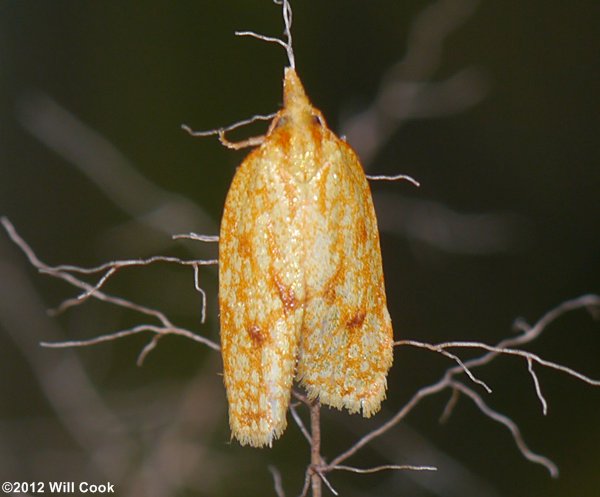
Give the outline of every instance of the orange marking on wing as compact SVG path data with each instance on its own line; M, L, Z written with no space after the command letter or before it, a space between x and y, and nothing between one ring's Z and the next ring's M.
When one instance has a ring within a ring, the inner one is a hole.
M359 311L355 314L354 314L352 318L346 322L346 327L351 330L359 329L363 324L366 316L366 312L364 311Z
M252 325L246 329L246 330L252 341L257 347L261 347L264 343L266 341L266 337L262 330L258 325Z
M289 287L283 284L278 276L275 275L273 278L278 291L279 297L283 305L284 310L286 313L290 313L298 307L298 302L295 295L294 291Z

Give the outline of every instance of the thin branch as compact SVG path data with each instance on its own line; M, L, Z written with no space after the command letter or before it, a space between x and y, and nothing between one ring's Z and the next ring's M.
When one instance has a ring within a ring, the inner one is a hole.
M342 465L337 465L335 466L328 466L328 470L336 470L347 471L356 473L361 474L367 474L374 473L387 470L400 470L423 471L437 471L438 467L428 466L402 465L383 465L371 468L367 468L365 469Z
M301 492L298 497L305 497L307 496L311 481L311 475L310 468L307 468L306 472L305 470L305 475L303 487Z
M291 68L295 68L295 59L292 44L292 35L291 31L292 23L292 10L288 0L274 0L274 3L282 6L282 10L284 23L284 35L288 41L284 41L278 38L267 36L251 31L237 31L234 33L238 36L249 36L264 41L278 44L284 48L287 54L289 63Z
M76 298L77 302L82 302L86 300L102 287L107 280L117 271L117 267L111 267L92 289L87 290L77 297Z
M330 491L336 496L340 495L339 494L333 487L324 474L321 470L317 470L317 474L319 478L323 481ZM314 490L313 488L313 497L314 497ZM316 494L320 496L322 494Z
M137 223L141 223L166 234L199 226L209 226L213 224L212 218L203 209L186 197L166 190L148 180L117 148L98 132L46 95L33 93L24 95L17 103L16 116L25 129L38 140L65 159L93 183L115 204Z
M526 444L520 430L514 421L504 415L499 413L488 406L478 394L471 389L459 382L452 381L451 386L459 390L464 394L471 398L477 406L485 415L503 425L510 431L517 446L522 455L528 460L546 467L553 478L557 478L559 474L557 466L549 459L533 452Z
M312 497L321 497L322 493L322 487L321 482L325 481L334 494L338 495L330 486L323 476L324 475L319 474L322 464L322 460L320 452L321 435L320 426L320 403L316 400L310 403L311 436L311 462L312 474L311 479Z
M338 465L353 455L363 447L395 426L409 414L419 403L422 399L448 388L459 390L472 398L484 414L505 425L511 432L518 448L527 459L546 467L553 477L557 474L556 466L548 459L533 453L525 444L518 429L512 420L488 407L478 395L466 386L454 380L454 376L465 371L463 367L459 365L447 370L440 380L428 386L419 389L407 403L391 418L380 426L365 435L349 448L331 461L330 466ZM449 342L435 346L441 348L448 346L483 348L489 352L480 357L463 362L464 367L471 369L488 363L501 354L508 354L521 356L545 366L566 373L594 386L598 386L600 382L589 378L573 370L549 361L543 360L534 354L520 350L508 348L513 346L528 343L536 339L544 330L547 326L567 312L583 308L590 309L600 307L600 296L594 295L585 295L562 303L547 313L532 327L528 329L520 336L502 341L494 347L474 342Z
M194 285L196 290L201 294L202 298L201 322L201 324L204 324L206 320L206 313L207 297L206 293L199 283L199 266L194 264Z
M271 474L273 478L273 483L274 487L277 497L285 497L285 493L283 489L281 473L279 471L275 466L269 464L268 469Z
M293 418L300 430L303 435L310 445L311 441L311 437L306 428L296 409L294 405L290 404L289 408Z
M197 335L185 329L173 326L169 327L158 326L147 324L143 324L108 334L97 336L90 339L53 342L41 342L40 345L49 348L60 348L85 347L95 345L148 331L160 336L167 335L179 335L205 345L216 351L220 351L220 346L211 340L199 335Z
M501 355L512 355L522 357L528 361L532 361L549 368L565 373L593 386L600 386L600 380L596 380L589 377L578 372L573 369L551 361L548 361L531 352L510 348L498 346L491 346L481 342L459 341L454 341L437 344L431 344L410 340L395 341L395 345L410 345L418 347L425 348L441 353L447 348L473 348L486 350L495 354L494 357ZM460 367L464 370L472 369L474 365L479 366L479 358L473 360L464 362Z
M503 340L496 345L497 349L509 348L529 343L535 340L551 323L564 314L571 311L584 308L591 312L593 308L600 309L600 295L587 294L564 302L552 309L542 316L534 326L522 329L523 333L521 335ZM490 351L490 353L484 355L466 362L467 367L472 368L488 363L500 353L497 351ZM524 322L520 319L518 319L515 324Z
M72 272L82 274L94 274L105 270L114 268L119 269L129 267L146 266L154 263L161 262L172 263L187 266L201 266L218 265L218 260L214 259L208 259L186 260L170 256L154 256L144 259L128 259L108 262L100 265L89 268L71 265L47 266L47 271L61 271Z
M17 232L11 222L3 216L0 221L10 238L22 251L30 263L42 273L61 279L75 287L84 290L84 299L80 297L64 301L54 312L58 313L65 309L90 297L144 314L156 318L162 326L146 324L85 340L57 342L42 342L43 346L57 348L87 346L97 344L146 331L150 331L156 334L149 344L141 351L138 361L139 364L155 346L159 338L168 334L180 335L206 345L215 350L220 350L219 345L209 339L195 334L190 331L176 326L169 320L165 314L155 309L143 306L122 298L109 295L99 290L100 286L120 267L143 265L142 262L150 263L159 261L174 262L195 267L206 261L182 261L176 258L164 257L154 257L143 260L135 260L115 262L98 266L93 268L82 268L75 266L49 266L41 261L30 247ZM97 285L91 285L79 279L68 271L91 274L108 269L109 271L102 277Z
M138 355L136 362L137 366L140 367L142 366L144 362L146 357L148 356L150 352L156 348L158 342L162 335L160 334L155 334L152 338L143 348Z
M331 461L330 465L334 466L344 461L353 455L366 445L376 438L385 433L397 424L409 414L423 398L424 398L439 392L447 387L447 380L443 379L436 383L420 389L413 396L395 415L382 425L363 436L348 449L336 457Z
M205 137L217 135L221 133L225 133L261 120L270 120L275 117L276 113L273 113L265 115L258 114L244 120L237 121L237 122L228 126L204 131L194 131L188 125L182 124L181 128L193 137ZM202 240L206 242L210 240Z
M248 119L239 121L229 126L205 131L193 131L188 125L181 125L181 128L187 132L192 136L197 137L203 137L217 135L222 145L228 148L238 150L244 148L257 146L263 143L264 139L263 135L256 136L248 138L239 142L233 142L227 139L226 134L229 131L250 124L259 120L270 120L277 114L275 113L265 115L256 115ZM202 240L206 242L210 240Z
M533 368L533 361L531 357L527 357L528 370L532 378L537 396L540 401L542 408L543 415L547 415L548 408L547 403L543 395L539 381L538 377Z
M457 389L452 389L452 393L439 419L439 423L442 424L446 422L449 418L458 402L460 397L460 393Z
M246 36L258 39L264 41L277 44L287 49L287 44L281 39L260 34L253 31L236 31L235 34L237 36Z
M177 234L172 236L173 239L189 239L204 242L215 243L219 241L219 237L214 235L203 235L191 232L187 234Z
M422 10L411 25L405 56L386 71L382 78L378 92L369 106L346 121L343 126L342 133L357 151L363 164L368 168L373 159L396 131L404 124L414 118L440 116L460 112L478 103L485 95L488 86L480 72L473 68L468 68L440 82L431 81L441 65L441 58L447 38L474 12L477 2L473 0L442 0L432 3Z
M427 343L410 340L402 340L394 342L395 347L396 346L410 345L419 348L423 348L437 352L455 361L458 365L474 383L478 384L484 388L488 393L492 393L492 389L484 382L475 377L469 368L467 368L462 360L457 356L444 350L444 347Z
M39 269L41 273L62 278L64 278L58 274L63 272L67 273L92 274L106 270L108 270L95 286L85 286L85 291L80 295L74 298L68 299L62 302L59 307L50 311L50 315L57 315L74 306L82 304L85 300L98 294L100 289L118 270L129 267L144 266L159 262L173 263L186 266L193 266L195 275L195 281L197 281L197 272L199 266L217 265L219 261L215 259L205 260L183 260L175 257L163 256L154 256L146 259L137 259L113 261L89 268L70 265L47 266L35 258L41 265L37 265L30 257L30 262ZM32 252L31 248L21 239L17 240L11 236L15 242L20 246L25 253ZM196 284L196 288L203 296L203 309L205 308L206 296L204 291ZM202 322L204 324L204 313ZM6 220L9 225L11 223Z
M390 176L384 175L366 175L367 179L374 181L396 181L403 180L407 181L411 183L416 187L420 187L420 183L412 177L408 175L399 174L399 175Z

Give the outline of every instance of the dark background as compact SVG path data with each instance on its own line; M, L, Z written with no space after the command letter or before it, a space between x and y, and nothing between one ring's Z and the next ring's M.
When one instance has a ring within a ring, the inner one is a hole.
M406 183L372 184L379 219L389 305L397 337L434 342L457 339L494 343L513 333L511 324L519 315L532 323L562 301L599 290L600 259L599 34L600 5L595 1L466 2L295 0L293 34L298 71L313 102L323 111L332 129L347 136L361 154L361 138L375 127L352 134L348 124L373 101L394 65L415 47L408 34L428 5L448 6L442 21L462 7L465 18L443 38L439 53L425 42L424 70L402 66L396 80L414 88L451 88L444 105L403 117L365 164L370 173L409 173L422 182L419 190ZM250 29L273 36L282 33L280 9L268 0L101 2L81 1L0 1L0 214L8 216L41 259L51 264L95 265L108 260L166 254L184 257L215 257L217 249L192 242L170 242L169 234L193 231L215 235L228 185L244 153L223 149L214 138L190 138L178 126L208 129L276 110L281 103L281 77L286 61L283 50L260 41L234 37L234 30ZM181 337L165 337L140 369L134 363L148 336L137 336L87 349L55 350L39 348L39 341L85 338L136 325L143 317L93 301L53 319L43 312L77 293L66 285L36 273L4 235L0 235L0 480L113 482L120 496L274 495L267 464L279 466L289 495L298 495L309 449L292 424L272 450L243 448L230 442L218 354ZM531 448L558 463L562 476L553 481L544 469L523 459L506 429L487 418L467 399L461 400L446 425L437 423L449 392L425 400L400 426L348 462L360 466L389 463L438 465L438 474L383 473L366 476L338 473L330 478L342 495L594 497L600 493L600 391L557 372L537 369L550 412L543 417L524 361L502 357L478 373L495 390L485 401L517 422ZM176 324L218 340L216 272L203 270L200 280L208 293L208 320L199 324L200 303L189 268L166 265L123 271L105 289L165 311ZM403 348L396 353L383 412L370 421L325 409L323 413L323 454L331 458L395 412L420 387L437 380L449 363L431 353ZM579 310L556 321L530 350L599 379L600 336L588 313ZM163 191L158 191L115 168L124 161ZM95 163L106 178L95 182L81 169ZM458 74L468 77L457 89L444 84Z

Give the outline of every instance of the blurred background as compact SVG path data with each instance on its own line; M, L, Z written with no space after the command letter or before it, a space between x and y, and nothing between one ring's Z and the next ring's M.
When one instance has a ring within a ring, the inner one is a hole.
M520 316L531 324L562 301L600 290L600 175L599 160L600 4L596 1L477 2L472 0L407 1L295 0L293 36L298 71L314 104L323 111L331 128L355 146L369 174L410 174L422 183L418 189L407 183L372 183L380 227L388 300L396 337L426 341L477 340L492 344L515 333L511 324ZM167 255L189 258L216 258L216 245L169 238L177 233L217 234L224 199L234 171L247 152L223 149L215 138L190 138L179 125L206 130L279 109L285 53L277 46L234 36L234 31L249 29L275 37L282 33L281 10L269 0L102 2L84 0L43 2L0 0L0 214L8 217L45 263L91 266L117 259ZM139 335L84 349L43 349L38 342L87 338L154 321L133 311L91 300L54 318L45 313L79 292L65 283L36 272L2 230L0 248L0 481L111 481L122 496L275 496L267 465L277 465L288 495L298 495L310 451L293 422L272 449L243 448L229 441L220 359L210 348L181 337L164 337L139 368L135 359L151 336ZM544 417L524 361L501 357L477 373L495 390L485 402L515 420L532 450L550 457L561 469L559 480L521 456L507 430L483 415L470 400L462 397L446 424L437 422L450 395L447 391L424 400L403 423L347 462L362 467L385 463L438 465L438 473L331 474L330 481L343 496L594 497L600 493L600 390L553 371L536 368L550 409ZM174 323L218 342L216 268L201 269L200 281L207 294L207 323L200 324L201 302L190 267L163 264L120 271L104 291L165 312ZM370 429L390 418L419 388L437 380L451 363L430 351L397 349L383 411L371 420L323 409L323 455L330 460ZM600 379L599 325L582 309L558 318L528 350ZM232 133L233 139L263 132L264 125Z

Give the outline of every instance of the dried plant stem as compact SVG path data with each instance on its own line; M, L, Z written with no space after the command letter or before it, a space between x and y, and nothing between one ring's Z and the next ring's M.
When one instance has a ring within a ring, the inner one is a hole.
M322 493L322 477L320 469L322 465L320 450L321 444L320 419L320 405L318 401L312 401L310 405L311 435L311 464L312 472L311 479L312 497L321 497Z
M64 301L55 309L50 312L55 315L84 302L88 299L92 298L137 312L156 319L161 325L143 324L86 340L55 342L42 342L42 346L57 348L89 346L148 331L154 333L154 337L140 352L137 362L141 364L149 352L154 348L161 337L167 335L177 335L185 337L208 346L214 350L221 350L216 342L175 325L170 320L163 312L141 305L120 297L110 295L100 290L103 285L121 269L134 266L146 266L156 262L165 262L191 266L194 270L195 287L199 290L197 271L199 266L216 264L217 260L196 260L186 261L174 257L158 256L142 259L115 261L90 268L86 268L69 265L49 266L40 260L32 249L18 233L10 221L2 216L0 223L4 228L12 241L21 249L31 264L41 273L60 279L84 291L77 297L68 299ZM74 275L79 274L95 274L104 272L96 284L90 284ZM203 298L203 310L205 307L205 299ZM203 297L205 293L201 291Z
M488 364L500 355L514 355L526 358L529 372L532 377L538 397L542 404L544 412L547 408L545 400L542 395L538 380L532 368L534 362L546 367L565 373L593 386L600 386L600 381L588 377L568 367L542 359L535 354L514 348L516 346L532 342L554 321L567 312L584 308L591 311L600 307L600 296L589 294L562 303L547 313L532 327L521 325L522 335L501 341L498 345L492 346L476 342L448 342L435 345L410 340L398 341L395 345L410 345L435 351L449 357L445 349L455 347L478 348L488 352L481 356L464 362L460 361L458 366L448 369L440 380L426 387L419 389L409 401L390 419L379 427L362 437L348 449L333 459L328 467L335 467L353 455L363 447L395 426L409 414L419 403L424 398L449 388L454 392L442 416L446 420L457 400L456 392L462 393L469 397L486 416L503 425L509 430L521 454L527 459L545 467L553 477L558 476L558 469L554 463L547 458L535 453L527 446L517 425L508 417L493 410L485 403L480 395L456 379L457 374L466 373L478 384L471 372L474 368ZM453 355L454 360L459 359Z

